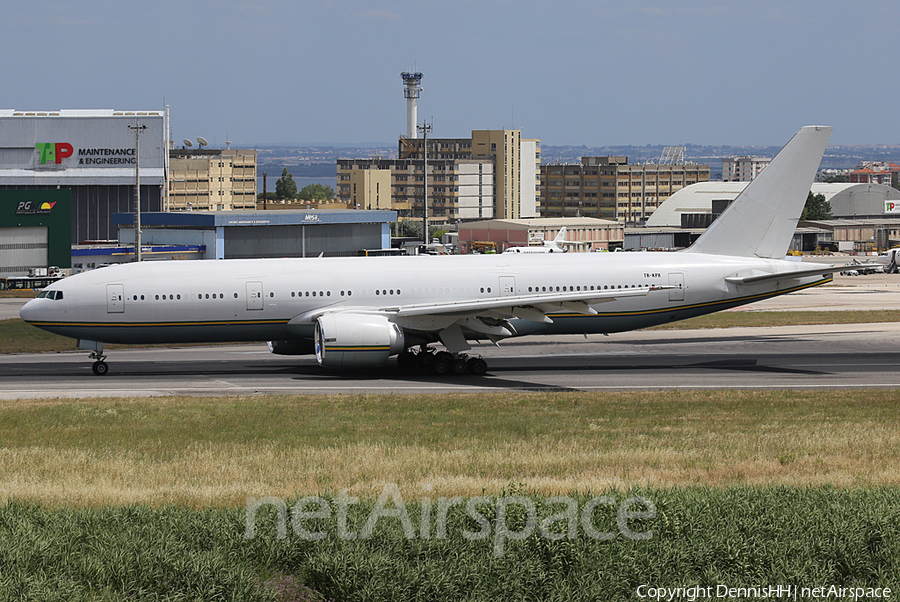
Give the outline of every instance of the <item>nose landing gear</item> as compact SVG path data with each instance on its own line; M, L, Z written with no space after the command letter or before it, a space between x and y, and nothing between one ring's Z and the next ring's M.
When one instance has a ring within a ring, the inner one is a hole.
M102 376L107 375L109 368L105 360L107 356L103 354L103 343L101 342L82 340L78 340L78 347L90 351L89 358L95 360L94 364L92 366L92 370L95 375Z
M103 376L107 374L109 369L108 364L104 361L106 356L95 356L95 354L91 354L90 359L97 359L92 366L92 370L94 374L99 376Z

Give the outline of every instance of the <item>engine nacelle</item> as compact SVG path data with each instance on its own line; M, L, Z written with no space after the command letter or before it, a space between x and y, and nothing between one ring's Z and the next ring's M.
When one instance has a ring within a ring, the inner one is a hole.
M267 342L270 352L274 354L283 355L310 355L315 353L315 345L313 341L307 340L277 340Z
M392 322L384 315L347 312L328 313L317 319L315 341L315 351L318 362L322 367L334 369L349 369L379 367L385 365L391 356L405 350L403 331L398 325Z

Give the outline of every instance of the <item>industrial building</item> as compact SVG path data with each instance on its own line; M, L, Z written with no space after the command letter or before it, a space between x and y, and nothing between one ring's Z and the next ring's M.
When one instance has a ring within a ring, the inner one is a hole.
M54 266L64 269L70 268L71 254L71 192L65 189L0 191L0 278L27 275L32 268Z
M684 188L671 196L647 221L647 228L659 228L706 227L709 223L709 216L715 212L714 202L720 201L726 204L735 199L749 182L705 182ZM821 183L814 183L811 188L812 194L822 194L831 205L832 215L835 219L876 219L900 217L900 191L884 185L875 184Z
M141 235L142 249L153 251L152 247L168 246L172 248L157 250L163 259L167 253L194 253L197 259L219 259L348 256L357 255L360 250L390 248L390 224L398 218L393 211L333 210L259 212L255 211L207 212L200 211L147 213L141 216ZM134 214L114 214L113 221L119 229L119 242L134 249ZM121 256L120 262L133 261L133 256ZM188 249L177 249L183 245Z
M822 194L830 204L834 220L800 222L790 248L800 251L812 251L818 246L839 246L843 242L859 243L851 246L857 251L888 247L900 241L900 191L885 185L876 184L814 183L811 188L812 194ZM629 229L625 236L625 249L654 248L682 248L690 245L709 224L742 192L749 182L703 182L680 190L661 205L647 221L646 228Z
M541 166L540 186L543 217L589 217L633 223L642 222L651 216L660 204L673 194L687 186L710 179L710 166L687 163L667 164L663 163L629 164L626 156L604 156L599 157L582 157L580 164L549 164Z
M70 110L40 111L8 110L0 110L0 190L12 191L69 190L70 198L71 241L76 242L115 239L116 231L110 225L110 215L119 212L134 211L135 199L136 167L140 166L140 199L142 211L162 211L165 192L166 170L166 116L164 111ZM135 155L139 139L140 156Z
M488 249L501 253L510 247L540 244L544 241L553 240L562 227L566 228L565 241L580 243L572 246L572 251L581 252L612 250L622 247L624 238L624 226L619 222L589 218L537 218L533 219L504 220L500 219L459 224L459 246L462 253L471 252L477 248Z

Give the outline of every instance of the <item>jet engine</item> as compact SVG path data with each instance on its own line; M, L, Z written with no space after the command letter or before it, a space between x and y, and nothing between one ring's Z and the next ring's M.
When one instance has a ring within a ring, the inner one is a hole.
M334 369L349 369L379 367L385 365L391 356L401 352L405 349L403 330L384 315L346 312L324 314L317 319L315 337L315 351L318 362L322 367Z

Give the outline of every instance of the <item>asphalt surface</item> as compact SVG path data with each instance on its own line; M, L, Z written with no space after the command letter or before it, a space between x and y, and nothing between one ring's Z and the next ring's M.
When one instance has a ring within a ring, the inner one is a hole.
M373 393L424 393L526 390L630 390L774 388L791 389L900 388L900 351L896 351L900 323L667 331L644 331L586 338L574 336L538 337L506 341L499 347L484 345L473 349L487 360L490 368L485 376L440 377L416 371L404 372L393 361L387 369L356 373L327 372L319 367L311 356L274 356L262 345L221 346L172 349L113 350L108 354L109 375L94 376L86 352L0 356L0 399L115 396Z
M900 338L900 323L634 332L586 338L579 336L533 337L503 341L500 347L479 344L473 351L488 360L489 370L485 376L439 377L427 373L402 371L393 361L387 369L358 373L326 372L309 356L274 356L263 345L253 345L115 350L108 352L109 375L96 377L86 353L0 355L0 399L154 395L233 395L315 393L417 393L522 390L626 390L744 388L832 389L839 388L900 388L900 353L895 342ZM879 310L900 309L900 275L878 274L854 277L836 275L834 285L814 288L728 311ZM18 309L26 299L0 299L0 318L17 317Z

